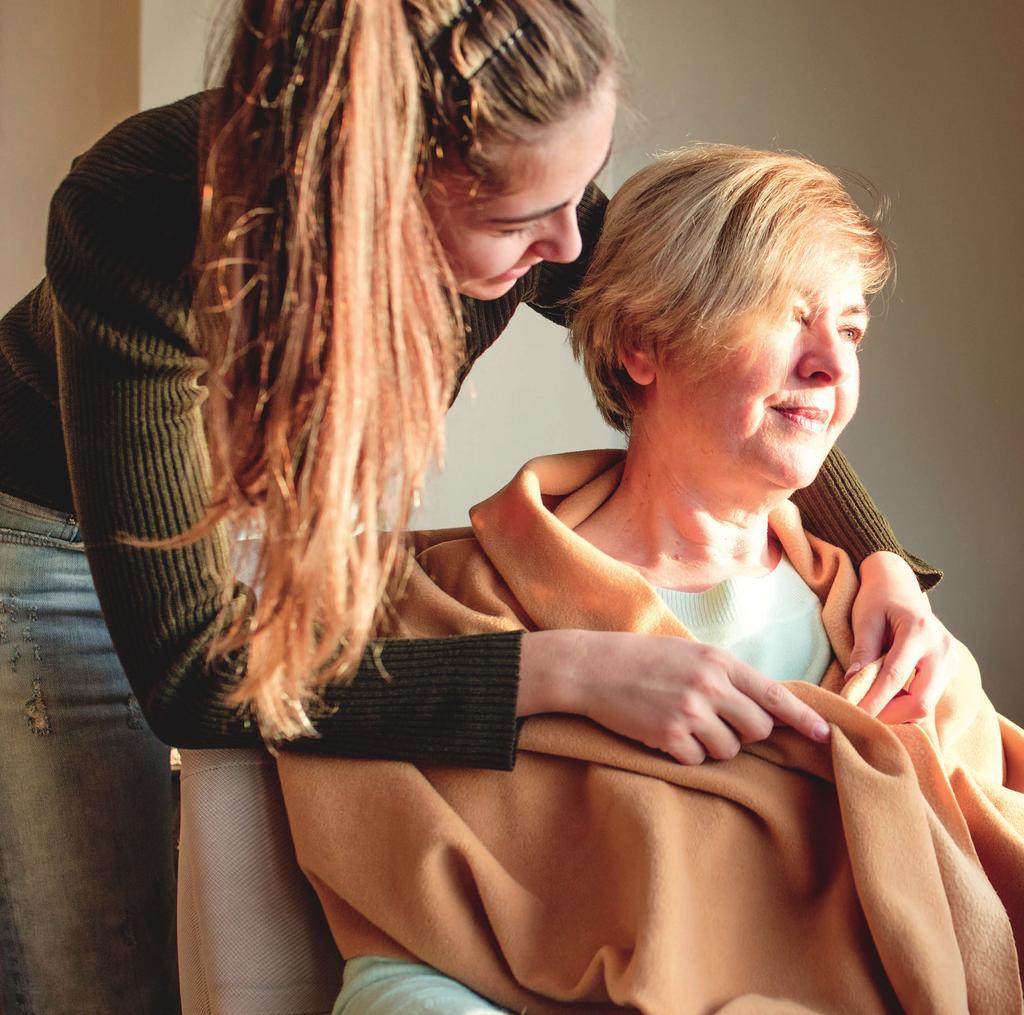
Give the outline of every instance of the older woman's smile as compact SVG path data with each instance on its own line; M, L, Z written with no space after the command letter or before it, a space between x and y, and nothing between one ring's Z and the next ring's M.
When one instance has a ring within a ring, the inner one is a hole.
M825 433L832 415L832 411L821 408L793 403L783 403L770 406L770 409L798 428L813 434Z

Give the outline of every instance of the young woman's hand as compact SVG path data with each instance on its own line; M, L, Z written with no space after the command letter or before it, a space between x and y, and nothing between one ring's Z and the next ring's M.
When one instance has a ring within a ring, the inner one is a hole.
M584 715L611 730L665 752L683 764L699 764L707 758L726 759L734 757L743 745L767 738L778 721L819 742L827 742L830 730L822 718L781 684L771 680L723 650L708 645L672 637L628 633L570 630L533 632L523 635L518 715L552 712Z
M860 704L868 713L888 723L914 722L932 713L953 673L955 641L932 612L927 596L920 590L916 577L906 562L896 554L880 550L866 558L860 567L861 587L853 607L852 620L855 642L847 677L852 676L869 663L884 656L884 661L874 682ZM911 675L915 674L907 694L901 693Z

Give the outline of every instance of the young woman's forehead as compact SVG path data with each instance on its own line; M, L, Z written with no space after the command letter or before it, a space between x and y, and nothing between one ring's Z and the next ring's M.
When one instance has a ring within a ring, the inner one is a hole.
M578 108L562 122L540 129L532 139L517 143L501 142L490 153L491 158L504 165L504 186L500 193L480 193L479 198L494 203L503 202L524 207L533 204L537 210L559 204L574 196L604 169L610 157L616 105L616 91L609 81L594 96L591 102Z

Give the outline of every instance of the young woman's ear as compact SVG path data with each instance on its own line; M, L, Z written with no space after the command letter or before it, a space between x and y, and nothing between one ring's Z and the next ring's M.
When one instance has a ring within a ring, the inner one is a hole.
M653 358L647 352L630 346L621 354L621 364L635 384L642 386L646 386L652 383L656 376L656 369Z

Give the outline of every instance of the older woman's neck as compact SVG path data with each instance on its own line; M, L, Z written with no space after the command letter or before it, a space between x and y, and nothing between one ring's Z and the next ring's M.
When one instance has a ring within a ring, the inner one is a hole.
M720 475L713 483L681 461L668 462L662 454L631 445L620 485L609 499L575 531L605 553L634 567L655 586L698 592L734 576L767 574L778 563L780 551L768 528L768 512L785 498L785 492L742 488Z

